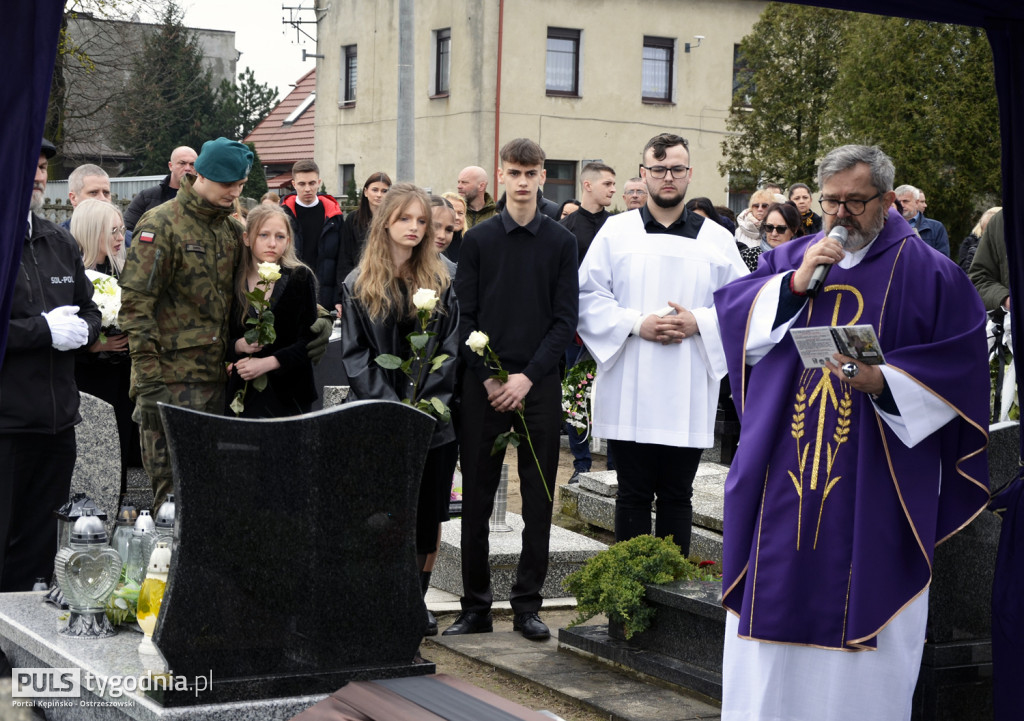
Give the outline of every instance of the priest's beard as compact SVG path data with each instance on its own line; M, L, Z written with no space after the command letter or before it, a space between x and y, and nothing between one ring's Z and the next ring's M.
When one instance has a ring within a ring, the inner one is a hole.
M843 248L849 251L856 251L862 249L876 238L884 226L886 215L886 209L880 204L877 213L865 213L859 216L847 217L841 219L837 218L833 226L844 226L848 232L848 239Z

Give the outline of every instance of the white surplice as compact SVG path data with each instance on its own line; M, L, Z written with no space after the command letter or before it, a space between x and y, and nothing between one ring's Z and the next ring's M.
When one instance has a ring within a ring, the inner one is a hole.
M720 381L727 371L713 300L713 291L748 272L731 235L719 225L706 219L695 239L664 233L646 233L640 212L626 212L608 218L589 249L579 271L580 297L578 332L597 364L598 371L593 393L593 432L596 437L682 447L711 448ZM671 300L692 312L701 333L678 344L664 345L631 335L639 320L666 307Z

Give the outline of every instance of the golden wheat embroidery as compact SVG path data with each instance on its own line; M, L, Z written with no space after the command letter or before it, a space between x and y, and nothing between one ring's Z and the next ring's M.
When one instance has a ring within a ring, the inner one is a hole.
M832 470L841 446L849 440L852 411L852 400L850 392L850 387L842 382L843 397L838 404L836 426L833 436L835 447L827 446L827 470L826 474L828 478L823 493L817 521L814 544L815 550L820 530L820 526L825 502L834 486L839 482L841 476L832 477Z

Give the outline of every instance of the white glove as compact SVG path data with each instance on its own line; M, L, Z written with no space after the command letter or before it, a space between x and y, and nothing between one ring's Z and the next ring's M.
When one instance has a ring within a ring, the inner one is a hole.
M79 306L60 306L43 315L50 329L52 340L52 346L59 351L67 351L76 349L84 345L88 340L89 329L87 323L77 315Z

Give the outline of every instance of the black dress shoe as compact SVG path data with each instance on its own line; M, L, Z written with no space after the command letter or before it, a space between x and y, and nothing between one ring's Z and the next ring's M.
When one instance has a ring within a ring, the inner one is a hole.
M542 622L537 613L533 612L514 614L513 630L519 631L524 638L531 640L544 640L550 638L550 633L548 627Z
M441 634L446 636L479 633L489 633L493 631L492 614L489 612L483 614L470 611L464 611L459 616L455 622Z
M438 632L438 626L436 618L428 608L427 611L427 625L423 636L435 636Z

